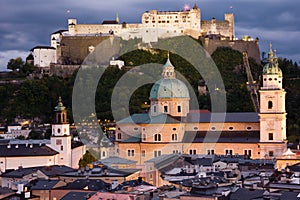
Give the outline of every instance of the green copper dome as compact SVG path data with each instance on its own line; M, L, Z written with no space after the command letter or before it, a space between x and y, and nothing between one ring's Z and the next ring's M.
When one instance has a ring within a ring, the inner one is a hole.
M190 98L187 86L181 81L177 79L176 80L176 75L174 69L174 67L170 61L169 57L163 68L163 78L156 82L153 86L150 93L150 99L167 98Z
M189 94L188 89L185 84L181 81L177 79L161 79L155 83L151 90L150 95L150 99L167 98L190 98Z
M278 65L278 57L276 55L276 51L275 49L273 53L272 46L272 44L270 44L270 50L268 54L268 63L264 66L263 70L263 74L266 75L279 75L277 76L282 77L282 72Z
M65 106L63 106L62 100L60 96L58 102L57 106L56 106L54 111L62 111L66 109Z

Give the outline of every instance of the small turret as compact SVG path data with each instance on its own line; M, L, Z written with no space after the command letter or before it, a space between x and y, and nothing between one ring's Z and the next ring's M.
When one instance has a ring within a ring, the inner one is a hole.
M57 106L56 106L54 110L55 114L55 122L53 123L58 124L64 124L68 123L67 120L67 111L65 106L63 105L61 97L59 97Z
M175 73L173 64L171 62L169 56L169 52L168 54L168 58L165 64L163 69L163 73L162 74L164 79L174 79L176 78L176 74Z

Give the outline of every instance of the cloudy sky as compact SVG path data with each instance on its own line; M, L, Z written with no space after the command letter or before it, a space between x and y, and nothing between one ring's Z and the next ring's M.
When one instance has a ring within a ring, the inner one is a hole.
M164 10L180 10L186 5L192 6L196 1L201 10L202 19L210 19L214 17L219 20L223 20L223 14L226 12L235 12L236 36L240 38L244 35L249 35L254 38L258 37L260 40L260 52L268 51L268 43L272 42L280 57L286 57L296 62L300 62L300 19L299 15L300 1L296 0L198 0L110 0L88 0L84 1L76 0L53 0L49 1L33 0L0 0L0 70L5 70L8 60L19 56L25 59L32 47L39 45L49 45L50 38L50 34L60 29L67 29L67 18L76 18L78 23L100 23L106 19L114 19L118 12L121 22L134 23L140 22L140 18L143 12L151 9Z

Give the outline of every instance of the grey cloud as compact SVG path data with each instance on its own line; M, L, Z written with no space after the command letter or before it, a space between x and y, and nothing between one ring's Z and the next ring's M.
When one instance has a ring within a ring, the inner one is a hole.
M185 4L193 6L195 0L178 1L174 0L132 0L128 1L120 0L101 1L97 0L81 1L51 0L53 1L28 0L24 1L16 0L2 1L0 9L0 51L7 53L10 50L26 52L36 45L49 45L49 37L51 33L60 29L67 29L67 18L77 18L79 23L100 23L106 19L113 19L118 12L121 22L135 23L141 21L140 17L144 11L153 9L162 10L181 10ZM201 10L202 18L207 20L213 18L222 19L225 12L234 12L236 19L236 31L238 36L247 35L254 37L259 37L262 51L265 51L266 45L271 41L276 45L278 50L284 55L297 55L297 48L300 44L300 39L298 39L298 35L300 28L300 18L298 17L298 10L300 6L300 2L295 0L225 0L196 0L198 6ZM300 56L296 58L300 61ZM233 5L233 9L229 8Z

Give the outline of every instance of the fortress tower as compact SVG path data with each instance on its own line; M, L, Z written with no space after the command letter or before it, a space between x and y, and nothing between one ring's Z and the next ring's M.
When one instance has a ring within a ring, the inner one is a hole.
M231 40L235 38L235 30L234 25L235 27L234 22L234 14L232 13L228 13L224 14L224 16L225 20L229 22L229 26L228 30L230 37Z

